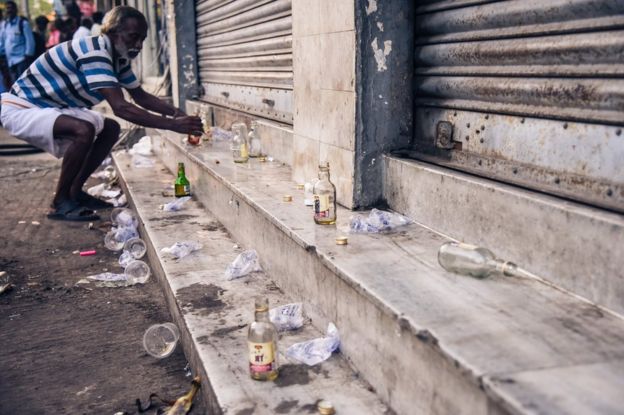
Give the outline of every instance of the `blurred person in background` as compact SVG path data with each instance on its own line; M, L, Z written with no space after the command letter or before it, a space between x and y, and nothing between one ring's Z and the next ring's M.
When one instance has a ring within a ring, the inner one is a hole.
M80 10L83 17L91 18L95 9L94 2L93 0L78 0L78 5Z
M33 33L30 24L27 19L18 15L18 8L14 1L10 0L6 2L6 18L2 23L0 30L0 55L5 55L11 79L11 83L15 82L19 77L28 67L32 63L35 52L35 45Z
M46 44L47 38L46 34L49 21L45 16L41 15L35 19L35 29L33 33L35 44L35 51L34 58L36 58L42 54L46 51Z
M101 11L95 11L92 16L93 24L91 28L91 32L92 36L97 36L101 34L101 26L104 15Z
M53 47L59 44L60 42L62 29L64 25L63 19L57 18L54 22L50 22L49 27L49 36L46 45L48 49Z
M60 42L61 43L72 39L74 34L78 28L78 21L72 17L68 17L67 19L63 21L63 25L61 29Z
M78 39L87 37L91 36L91 31L92 23L91 19L87 18L83 18L80 26L73 35L72 39Z

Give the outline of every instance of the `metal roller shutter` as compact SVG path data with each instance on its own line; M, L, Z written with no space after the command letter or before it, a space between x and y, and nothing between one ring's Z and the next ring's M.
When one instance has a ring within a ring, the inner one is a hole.
M219 105L292 125L292 33L291 0L196 0L197 51L200 82L204 90L203 100Z
M624 138L621 127L624 123L624 0L515 0L503 1L446 0L422 2L416 12L415 124L414 157L614 210L624 211Z

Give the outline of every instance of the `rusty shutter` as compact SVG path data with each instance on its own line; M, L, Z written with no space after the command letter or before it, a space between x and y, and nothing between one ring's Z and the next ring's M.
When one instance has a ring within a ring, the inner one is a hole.
M196 17L198 64L199 79L203 89L202 100L218 105L254 115L279 121L283 123L292 124L292 33L291 0L196 0Z
M446 0L421 2L416 11L415 86L415 131L412 155L419 159L618 211L624 211L624 48L624 0L513 0L503 1Z

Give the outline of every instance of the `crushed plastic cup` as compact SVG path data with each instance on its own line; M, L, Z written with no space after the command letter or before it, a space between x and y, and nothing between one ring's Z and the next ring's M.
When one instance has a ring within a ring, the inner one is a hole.
M124 273L125 276L129 285L133 285L138 283L142 284L146 282L149 278L151 272L149 266L144 262L140 260L134 260L129 262L125 268Z
M117 239L115 230L111 230L105 235L104 242L106 248L110 250L115 252L120 251L123 249L125 242Z
M390 232L400 227L411 224L412 220L407 217L397 213L385 211L373 208L367 217L362 215L355 215L351 218L350 225L350 231L353 233L381 233Z
M334 351L338 349L340 345L340 339L338 331L336 327L333 323L329 323L326 336L321 338L317 338L312 340L294 344L286 350L286 356L291 359L304 363L309 366L312 366L322 362L328 359Z
M134 258L130 252L126 250L124 250L120 256L118 262L121 267L125 269L128 265L130 262L134 261Z
M118 208L114 208L111 212L111 221L114 226L131 227L138 227L138 220L132 210L127 208L120 207Z
M161 359L170 356L175 349L180 336L179 331L176 325L172 323L163 323L150 326L143 335L143 345L147 353L154 357Z
M202 246L199 242L195 241L179 241L181 242L176 242L170 247L166 247L161 249L161 253L170 255L179 260L187 256L193 252L202 248Z
M146 243L140 238L136 237L134 238L128 239L125 243L123 250L129 252L133 259L141 259L146 253Z

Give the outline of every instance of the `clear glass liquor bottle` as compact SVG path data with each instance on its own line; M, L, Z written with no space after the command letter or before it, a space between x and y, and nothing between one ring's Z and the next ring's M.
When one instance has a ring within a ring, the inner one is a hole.
M334 185L330 180L330 175L329 162L325 165L320 165L318 176L319 180L315 183L313 188L314 200L314 220L317 224L330 225L336 223L336 189Z
M248 136L249 146L249 157L256 158L262 156L261 141L259 134L257 130L257 122L252 120L251 125L251 129Z
M253 379L262 381L273 380L277 378L278 372L277 330L269 318L269 312L268 299L264 298L256 298L255 305L255 318L253 323L249 326L248 335L248 347L250 375Z
M175 197L181 197L190 196L190 183L185 175L185 167L183 162L178 162L178 172L177 177L174 183L174 191Z
M499 259L489 250L485 248L467 244L454 242L448 242L439 247L438 260L441 266L447 271L482 279L496 273L502 274L508 276L520 276L521 272L514 263Z
M234 135L231 146L233 157L235 163L246 163L249 158L249 147L247 141L247 130L245 124L241 123L235 123L232 127Z

